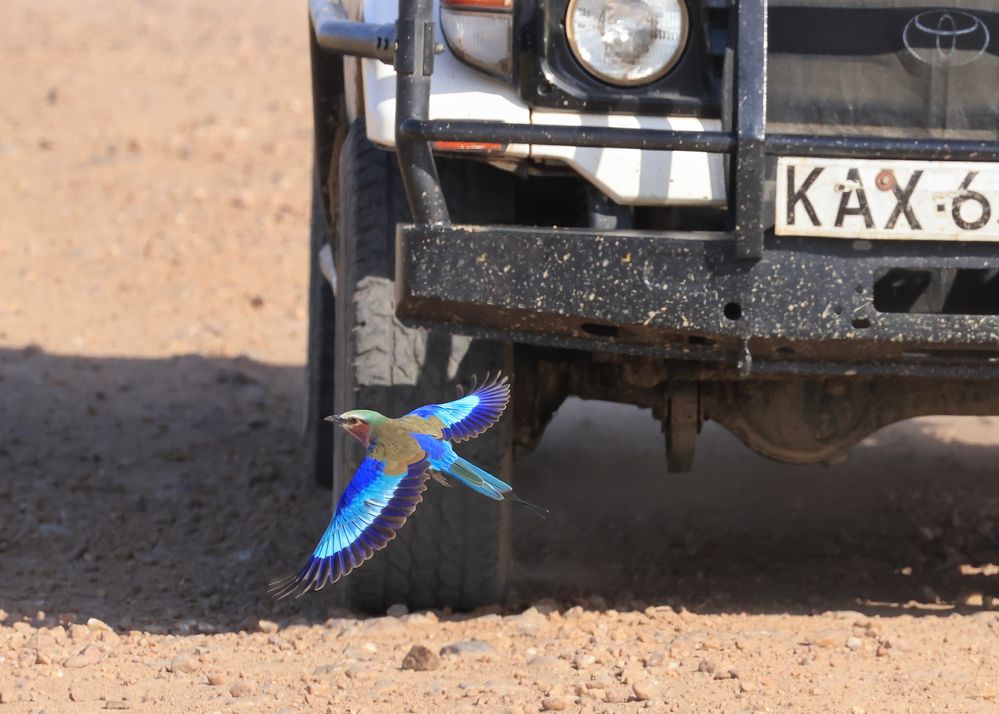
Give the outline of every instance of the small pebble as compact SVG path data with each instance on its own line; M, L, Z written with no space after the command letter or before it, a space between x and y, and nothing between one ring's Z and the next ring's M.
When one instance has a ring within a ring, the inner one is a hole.
M112 631L111 627L101 620L96 618L91 617L87 621L86 625L89 629L94 630Z
M638 701L647 701L657 696L659 692L659 686L653 679L647 678L635 681L632 686L635 697Z
M196 660L186 655L179 655L171 659L168 669L174 673L192 673L198 670L199 666Z
M411 626L418 626L433 625L438 622L438 617L432 612L420 612L408 615L403 618L406 625Z
M263 633L272 634L277 632L279 628L278 624L272 621L262 619L257 623L257 627L259 631Z
M69 629L69 635L70 639L76 642L84 641L90 639L92 631L87 626L79 624L72 624Z
M216 671L207 672L206 679L209 685L215 686L219 686L223 684L225 680L223 673Z
M613 681L608 675L596 673L591 676L591 681L586 684L587 688L594 689L607 689L615 685Z
M424 645L413 645L402 661L401 666L402 670L424 671L437 670L440 665L440 659L438 655Z
M621 687L613 687L613 688L606 690L604 694L604 701L608 703L615 704L627 702L632 697L629 689Z
M238 681L231 686L229 690L230 695L234 697L239 697L246 696L253 693L256 687L255 683L249 680L242 679Z
M840 647L847 639L847 634L841 630L825 630L812 634L807 641L810 645L822 648L827 648Z
M542 700L542 711L563 711L567 709L568 704L565 698L558 696L554 696L550 697L547 697Z
M489 658L496 653L488 643L475 639L448 644L441 648L440 655L471 656L477 658Z
M390 617L403 617L409 614L409 611L406 605L402 604L394 604L389 607L386 611L386 615Z

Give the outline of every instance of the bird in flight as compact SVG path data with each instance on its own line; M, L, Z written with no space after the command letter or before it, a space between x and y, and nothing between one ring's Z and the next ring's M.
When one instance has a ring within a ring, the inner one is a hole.
M422 406L396 420L370 410L353 410L325 419L343 428L365 447L367 453L343 493L328 526L305 566L298 573L271 584L271 595L279 599L295 593L299 597L312 590L317 591L347 575L387 545L421 501L428 476L449 487L448 475L481 494L498 501L508 498L544 517L547 511L522 499L514 493L511 486L461 457L453 449L452 442L461 442L477 437L497 422L509 402L510 388L507 379L498 375L490 381L488 375L483 384L465 396L451 402Z

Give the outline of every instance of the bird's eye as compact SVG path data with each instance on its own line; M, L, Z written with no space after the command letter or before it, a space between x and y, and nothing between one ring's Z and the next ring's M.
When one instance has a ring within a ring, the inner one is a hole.
M356 425L359 423L359 419L356 417L351 417L349 420L349 424L352 425Z

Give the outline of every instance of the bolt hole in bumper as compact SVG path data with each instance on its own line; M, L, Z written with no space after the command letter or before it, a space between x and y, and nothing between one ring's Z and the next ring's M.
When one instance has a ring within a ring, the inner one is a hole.
M999 142L771 134L766 133L767 0L740 0L737 10L730 131L699 132L601 127L581 128L429 119L430 83L435 55L433 0L400 0L391 60L396 69L396 140L401 169L415 224L399 226L397 245L398 315L403 319L547 345L628 352L731 366L742 376L750 372L874 374L983 378L999 376L999 288L991 272L999 267L999 251L994 244L808 239L773 235L773 204L766 195L768 169L778 156L983 161L999 161ZM729 233L613 231L452 225L433 159L433 142L489 142L700 151L732 155ZM318 44L329 50L390 61L375 27L362 31L338 19ZM962 299L908 300L906 290L923 280L951 286L959 277L965 286ZM318 14L329 0L311 0L313 25L319 35Z

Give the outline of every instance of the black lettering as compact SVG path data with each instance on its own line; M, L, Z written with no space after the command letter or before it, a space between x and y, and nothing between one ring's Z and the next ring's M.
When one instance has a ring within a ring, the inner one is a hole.
M894 209L886 224L885 229L890 230L894 228L899 218L904 215L910 227L914 230L921 230L922 228L911 207L910 200L918 182L923 174L922 169L913 172L905 189L901 188L896 180L892 185L892 192L897 201Z
M787 169L787 224L792 227L796 222L795 206L801 202L813 226L821 225L813 206L807 196L807 192L824 169L820 167L813 169L806 178L800 189L795 190L795 166L789 165Z
M847 172L846 182L857 186L843 191L835 222L835 227L843 227L843 221L846 216L858 215L863 217L867 229L874 228L874 222L858 170L854 168ZM856 195L858 205L854 207L848 207L851 195Z
M978 171L971 171L966 176L960 187L962 194L954 198L952 202L952 217L956 225L963 230L978 230L987 224L991 217L991 207L987 198L979 192L970 190L970 184L978 176ZM981 207L981 215L976 221L970 222L964 220L961 211L963 204L969 201L976 201Z

